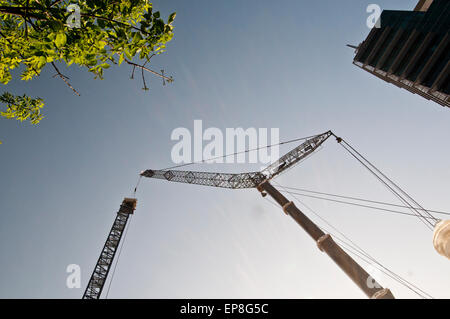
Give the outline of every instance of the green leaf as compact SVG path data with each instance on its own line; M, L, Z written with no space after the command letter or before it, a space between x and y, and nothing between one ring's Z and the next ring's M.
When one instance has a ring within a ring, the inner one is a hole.
M37 68L40 69L47 63L47 61L46 57L42 56L40 56L39 59L39 61L37 65Z
M66 33L58 33L55 40L55 43L58 48L60 48L64 46L66 44L67 38L65 34Z
M167 24L169 24L173 23L174 20L176 16L176 12L173 13L169 16Z
M127 58L131 60L133 57L132 53L131 55L130 52L128 50L124 50L124 52L127 57Z

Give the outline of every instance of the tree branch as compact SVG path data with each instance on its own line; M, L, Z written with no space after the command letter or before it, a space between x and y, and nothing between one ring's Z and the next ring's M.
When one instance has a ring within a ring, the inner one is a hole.
M28 29L27 18L28 10L27 8L25 11L24 22L25 20L25 38L28 39ZM29 2L29 0L27 0L26 5L28 9Z
M57 73L57 74L53 75L55 76L53 77L58 76L66 83L69 88L71 88L76 95L80 96L80 94L77 90L73 88L71 84L67 81L68 77L67 77L61 73L57 67L54 62L51 62L52 65Z
M42 17L37 16L35 13L31 13L30 11L34 11L43 12L49 20L52 16L48 12L54 12L59 11L57 12L65 11L59 8L46 8L28 7L30 6L22 7L0 6L0 13L8 14L23 17L27 15L35 19L43 20ZM149 33L142 30L128 23L123 22L112 19L90 14L86 13L80 13L81 17L86 17L93 18L105 21L124 25L129 27L144 34L148 35ZM25 12L22 10L25 9Z
M164 75L150 69L149 69L142 65L137 64L132 62L127 59L124 59L128 64L134 66L151 73L164 79L168 82L170 83L173 82L173 78L171 77L164 76Z
M148 88L146 84L144 73L144 69L145 65L148 61L146 61L142 66L141 70L142 78L144 86L144 88L142 89L147 91L148 89Z

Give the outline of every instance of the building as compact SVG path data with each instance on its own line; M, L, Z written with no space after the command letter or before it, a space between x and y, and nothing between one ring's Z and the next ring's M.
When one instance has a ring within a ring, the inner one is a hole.
M449 81L450 67L449 60L450 56L449 37L450 15L450 0L420 0L414 11L402 11L384 10L381 15L381 22L378 27L373 28L366 39L356 49L356 54L353 64L374 75L388 82L396 85L413 93L418 94L443 106L450 107L450 86Z

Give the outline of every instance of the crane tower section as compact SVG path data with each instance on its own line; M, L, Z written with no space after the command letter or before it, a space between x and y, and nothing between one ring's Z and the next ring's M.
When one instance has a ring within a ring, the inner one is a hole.
M125 228L130 216L136 208L137 200L133 198L125 198L122 203L116 217L101 253L83 296L83 299L99 299L103 289L107 277L116 253Z

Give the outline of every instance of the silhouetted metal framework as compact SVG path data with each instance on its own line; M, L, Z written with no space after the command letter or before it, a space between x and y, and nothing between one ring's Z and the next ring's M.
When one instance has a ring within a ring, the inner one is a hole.
M308 156L312 153L326 140L333 134L329 131L315 136L309 139L283 156L277 161L273 163L260 172L252 172L236 174L226 173L216 173L170 170L147 170L141 173L142 176L152 178L163 179L169 181L193 184L216 187L236 189L251 188L255 188L266 180L270 180Z
M125 198L122 203L107 239L101 253L83 296L83 299L99 299L103 289L107 277L116 253L130 214L133 214L136 207L137 200L133 198Z

